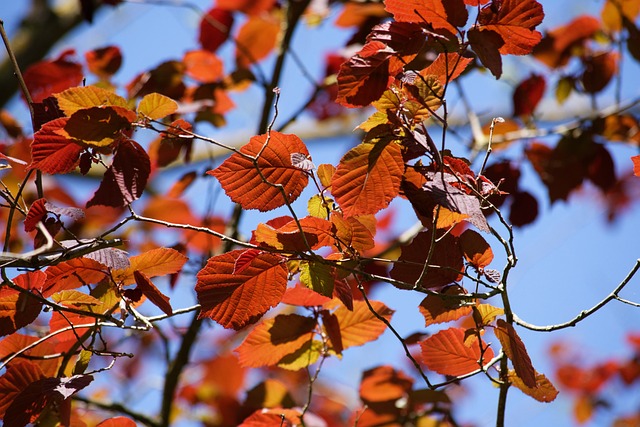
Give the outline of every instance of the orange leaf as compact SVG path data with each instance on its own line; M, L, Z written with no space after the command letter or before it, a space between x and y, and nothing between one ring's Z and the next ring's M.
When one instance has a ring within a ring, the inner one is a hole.
M292 202L297 198L308 183L308 176L304 171L294 167L291 162L291 154L300 153L309 156L307 148L298 136L271 131L269 138L266 134L252 137L249 143L243 146L240 151L242 154L235 153L214 170L206 172L218 179L225 192L234 202L239 204L245 209L257 209L261 211L268 211ZM281 192L275 185L281 185L287 199L283 199ZM255 158L261 152L260 156L255 161L244 156Z
M640 12L640 2L637 0L606 0L606 1L601 12L602 21L606 29L613 31L620 31L624 26L623 21L627 20L633 23Z
M495 318L504 314L504 310L501 308L493 306L489 304L479 304L474 307L474 318L480 326L484 326L490 324Z
M331 213L331 221L335 227L337 238L341 244L354 249L359 252L363 252L375 246L374 238L370 229L362 221L367 222L368 216L354 216L345 218L338 212ZM375 217L371 216L375 225ZM374 224L373 230L376 229Z
M38 316L42 307L42 303L26 294L15 290L4 287L0 292L0 336L12 334L21 328L32 323Z
M176 250L169 248L158 248L130 258L130 265L127 269L115 270L112 275L115 281L127 285L135 283L134 271L138 271L149 277L162 276L176 273L180 271L188 258Z
M537 372L535 374L535 378L536 382L535 387L532 388L525 385L521 378L513 371L509 371L509 381L516 387L526 394L541 402L552 402L558 396L558 391L546 377L545 375Z
M445 52L439 54L433 62L426 68L419 72L424 77L431 75L436 75L442 85L452 81L465 71L466 67L474 60L471 58L464 57L457 53L449 53Z
M309 307L320 306L332 300L306 287L298 285L292 288L287 288L281 302L286 304L300 306Z
M288 271L283 258L275 254L263 253L255 257L249 266L245 267L241 273L233 274L236 261L244 251L240 249L209 258L206 266L197 275L196 290L199 302L202 307L200 317L208 317L214 320L226 328L240 329L256 321L270 308L278 304L282 298L287 284Z
M126 417L119 416L117 417L113 417L105 420L99 423L96 427L135 427L138 425L134 421Z
M44 374L35 363L25 360L17 360L9 364L5 372L0 378L0 417L4 417L5 412L19 394L24 389L29 385L43 378Z
M461 328L451 328L441 331L421 342L422 356L423 361L428 368L433 371L443 375L458 376L470 373L480 368L481 351L477 340L470 346L465 345L465 330ZM487 348L486 344L482 342L483 347L485 350L482 362L483 364L493 358L494 354L492 348Z
M57 292L64 290L77 288L87 284L95 284L99 282L107 276L107 268L98 262L88 258L76 258L50 267L45 271L47 278L42 290L42 294L46 298Z
M193 50L185 53L183 60L186 67L185 73L190 77L201 83L212 83L222 79L224 75L223 62L218 56L211 52L206 50Z
M331 246L334 242L332 231L332 223L326 220L312 217L305 217L298 221L302 230L302 234L296 221L292 220L277 229L269 225L263 224L259 224L255 232L256 241L280 250L294 252L299 251L303 252L312 249L317 249L324 246Z
M227 10L243 12L248 15L254 15L269 11L273 8L276 0L217 0L216 3L217 7Z
M408 395L412 388L414 381L403 372L395 369L390 366L379 366L363 372L359 392L361 399L367 404L372 403L392 401L394 402Z
M252 64L258 62L268 56L276 46L281 27L279 19L275 16L270 14L251 15L240 29L236 38L236 63L239 68L247 68Z
M640 177L640 155L635 155L637 156L632 156L631 159L633 163L633 169L634 175Z
M240 365L246 367L256 367L276 365L282 358L293 353L313 338L316 321L312 318L294 314L279 315L274 318L263 321L253 329L239 347L235 350L238 354Z
M340 325L340 330L344 349L355 346L359 346L371 341L375 340L386 330L387 326L372 313L364 301L353 301L353 311L342 305L334 312ZM375 301L370 301L373 308L378 314L389 321L394 312L381 302Z
M106 46L108 47L99 48L85 53L85 58L89 71L102 79L107 79L118 71L122 63L122 54L120 49L116 46Z
M272 409L261 409L257 410L242 422L238 427L293 427L301 425L300 418L300 414L297 410L291 409L285 409L276 408Z
M455 299L451 299L444 296L440 297L436 295L431 295L424 298L418 307L425 320L425 326L453 321L472 313L472 307L468 305L463 305L462 301ZM453 286L445 289L445 294L455 295L464 293L464 289L458 286Z
M483 8L479 16L479 25L484 30L489 30L498 34L502 39L504 43L499 49L500 53L504 55L508 54L523 55L530 54L534 46L538 44L542 37L541 33L533 29L542 22L544 15L542 5L535 0L503 0L500 4L498 11L495 13L495 8L491 7Z
M456 27L463 27L466 23L468 18L468 14L463 0L386 0L385 3L387 11L393 14L396 21L403 22L427 23L435 29L444 29L454 34L458 32Z
M363 143L352 149L341 159L332 181L332 192L341 208L345 217L366 214L374 214L384 208L398 195L404 167L401 149L400 145L392 141L386 143L382 141L376 144Z
M147 298L167 315L171 315L173 311L167 296L161 293L158 289L145 274L139 271L134 271L134 277L138 288Z
M508 358L512 361L516 373L526 387L532 388L536 388L536 377L534 368L526 350L525 346L512 325L502 319L498 319L494 329L494 333L501 343L504 351Z
M466 260L479 270L483 269L491 263L493 259L493 253L489 245L481 235L473 230L467 229L459 237L458 241L463 254Z

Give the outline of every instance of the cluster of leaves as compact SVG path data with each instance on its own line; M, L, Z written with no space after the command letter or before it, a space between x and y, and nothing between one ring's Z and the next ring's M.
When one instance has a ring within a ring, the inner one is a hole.
M33 114L33 138L26 137L9 116L0 117L14 143L3 148L2 158L13 168L3 180L4 253L0 301L0 358L4 371L0 377L0 415L7 426L52 422L68 425L90 419L92 406L123 413L153 427L167 426L179 405L202 406L215 415L208 425L394 425L439 423L456 425L449 385L479 374L500 387L501 421L510 385L541 402L553 402L558 392L547 376L536 371L516 328L518 321L509 304L507 278L516 261L511 224L525 226L537 217L537 200L519 185L519 164L507 159L477 167L448 149L448 88L474 69L485 69L500 79L505 55L532 55L547 66L564 72L555 92L561 102L574 90L596 97L616 75L620 53L594 50L592 45L601 34L619 42L625 35L629 52L637 60L637 7L607 0L602 19L584 17L544 35L537 30L545 15L536 0L387 0L382 4L346 3L336 25L359 28L351 42L362 46L349 58L329 57L326 80L305 105L325 119L351 108L372 106L372 115L358 126L364 137L336 163L315 165L305 141L267 123L288 44L302 15L314 16L306 1L286 3L221 0L201 17L198 49L139 74L118 94L111 80L123 60L115 45L86 53L86 67L97 79L96 85L80 86L84 69L69 50L55 60L38 63L24 72ZM553 149L539 141L528 144L523 153L548 188L550 201L565 200L587 179L611 198L613 213L629 198L626 182L635 176L617 178L605 142L636 138L637 118L619 111L583 122L565 134ZM410 375L389 365L363 371L360 391L361 409L329 401L318 381L325 360L375 340L387 330L396 336L416 372ZM133 378L159 348L165 353L167 369L159 419L76 394L116 365ZM265 112L258 134L237 149L193 131L202 121L221 127L233 105L229 93L254 84L265 89ZM283 206L290 212L258 224L247 239L240 238L238 216L196 215L183 195L196 182L215 183L241 211L270 212ZM514 116L502 131L493 120L489 131L497 143L510 141L535 122L535 110L547 86L542 75L532 75L514 89ZM403 339L392 324L394 309L369 297L371 287L383 284L417 295L415 308L424 318L425 330ZM218 167L191 164L165 196L149 189L154 176L178 160L190 164L194 144L214 145L231 153ZM211 320L229 332L217 343L224 351L194 364L199 380L178 382L204 320ZM385 209L398 197L409 201L422 228L408 238L380 239ZM171 287L191 281L198 305L177 311L151 278L169 275ZM43 185L69 173L100 177L95 194L82 204L71 190ZM193 311L196 315L186 331L173 327L155 337L147 331L164 319ZM236 45L234 70L227 73L216 51L230 40ZM265 371L265 379L240 398L248 368ZM259 64L280 46L272 79L266 78ZM584 391L591 403L599 387L570 384L571 375L559 376L561 384ZM119 349L120 329L130 331L137 341L126 352ZM296 212L291 204L311 189L306 212ZM490 267L497 247L508 262L501 271ZM146 300L162 312L150 318L137 311ZM158 135L147 147L135 140L141 130ZM131 426L132 420L120 417L101 422L102 426ZM125 239L134 256L114 247ZM176 353L168 343L174 335L182 341ZM506 200L511 204L508 220L499 209ZM475 138L474 149L495 141ZM635 175L640 175L640 157L634 157ZM486 218L496 214L499 232ZM578 71L564 69L576 58ZM439 136L428 123L442 125ZM72 396L89 406L72 404ZM133 209L144 205L142 216Z

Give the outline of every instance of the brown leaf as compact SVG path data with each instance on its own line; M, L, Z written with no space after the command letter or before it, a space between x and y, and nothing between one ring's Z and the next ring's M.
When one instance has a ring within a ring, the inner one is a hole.
M532 388L536 388L536 374L523 342L517 334L513 326L502 319L498 319L494 331L495 334L500 341L504 351L507 356L512 362L516 373L526 387Z
M173 311L169 301L169 298L161 292L159 290L145 274L139 271L134 271L134 276L138 289L155 305L168 315L172 315Z

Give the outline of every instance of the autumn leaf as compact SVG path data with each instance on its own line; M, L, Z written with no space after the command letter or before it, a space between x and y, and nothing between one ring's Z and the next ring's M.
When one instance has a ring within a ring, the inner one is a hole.
M544 374L535 372L535 387L530 387L526 386L521 378L513 371L509 371L509 381L517 388L527 395L531 396L538 401L547 403L554 401L558 394L558 390L553 385Z
M223 62L217 55L209 51L203 49L201 50L193 50L185 53L182 61L186 67L185 73L190 77L199 82L204 83L212 83L222 79L224 75Z
M245 209L257 209L261 211L268 211L292 202L297 198L308 183L308 175L303 171L293 166L291 162L291 154L296 153L309 154L305 145L296 135L284 134L272 130L269 135L265 134L252 137L250 141L240 149L240 153L235 153L214 170L207 172L218 179L225 192L234 202L239 204ZM284 193L285 199L280 191L280 185Z
M132 140L124 140L119 144L111 165L105 173L102 181L98 189L92 198L87 202L86 207L88 208L95 205L118 207L125 206L141 197L147 182L151 169L150 161L149 157L143 148L136 142Z
M279 315L272 319L265 320L255 327L236 350L241 366L250 367L272 366L278 363L282 358L293 353L313 338L316 321L312 318L295 314Z
M97 107L106 107L110 106L117 107L128 108L128 103L124 98L111 91L94 86L87 86L83 87L75 87L53 95L56 98L59 108L64 112L66 116L70 116L79 110Z
M104 147L109 146L119 139L124 137L123 132L128 130L136 119L135 113L127 108L115 107L94 107L79 109L70 116L60 133L65 132L64 136L67 136L84 144L94 147Z
M173 311L169 301L169 298L160 291L152 282L149 277L140 271L134 271L134 277L137 285L137 289L141 290L142 294L167 315L172 315Z
M78 288L84 285L95 284L104 279L108 275L107 270L104 265L94 260L87 258L76 258L47 268L45 272L47 279L41 291L45 298L50 296L55 293L65 290Z
M178 108L178 104L173 100L165 96L158 93L152 93L144 96L138 105L137 112L140 114L153 120L158 120L163 118L176 112Z
M200 22L198 39L203 49L214 52L226 41L231 31L234 20L232 12L216 7L209 9Z
M494 329L494 333L501 343L504 351L507 356L512 362L516 373L526 387L531 388L536 388L536 374L531 361L529 357L524 344L518 335L513 326L502 319L498 319Z
M413 379L400 370L397 370L390 366L385 365L376 367L363 372L359 390L360 398L367 404L379 402L396 401L408 395L412 388L413 384Z
M249 324L254 323L268 310L280 302L286 288L288 272L284 259L277 255L268 253L263 253L255 257L248 266L240 273L233 274L236 261L243 251L235 250L209 259L206 266L197 274L196 292L202 308L199 318L208 317L214 320L226 328L240 329Z
M105 420L99 423L96 427L135 427L138 425L134 421L129 418L121 416L113 417Z
M482 356L482 363L486 363L493 358L494 354L492 349L488 347L483 341L477 341L468 347L465 343L465 330L461 328L451 328L443 330L421 342L422 359L428 369L443 375L458 376L464 375L480 369L480 360ZM483 355L481 352L479 343L481 343L485 350Z
M49 174L67 173L75 169L81 153L85 149L80 145L75 143L73 140L59 134L58 131L63 130L69 119L67 118L58 118L44 124L41 129L36 132L31 147L31 163L27 169L37 169Z
M252 64L256 63L267 57L273 50L277 43L281 28L280 19L274 14L251 15L240 29L236 37L236 63L239 68L247 68Z
M345 245L359 252L363 252L367 250L372 249L375 245L374 237L370 228L364 225L369 217L373 219L373 229L375 232L375 218L373 215L359 216L352 216L345 218L338 212L331 213L331 223L335 226L337 240L341 245Z
M444 290L444 296L432 295L425 297L418 307L420 312L425 317L425 326L454 321L472 312L472 306L459 299L454 299L449 296L453 295L465 293L464 289L458 286L452 286Z
M393 14L396 21L403 22L412 22L424 24L428 24L432 29L442 29L447 30L453 34L457 33L457 27L463 27L466 23L468 18L468 14L463 0L385 0L385 9L389 12Z
M482 30L476 27L474 27L468 30L467 35L471 46L481 62L498 80L502 74L502 60L500 50L504 45L504 41L500 35L494 31L488 30Z
M362 143L348 152L340 161L332 180L332 193L340 206L345 217L366 214L374 214L386 207L398 195L404 167L400 145L392 141L387 140L376 143Z
M97 306L102 304L102 302L92 296L82 292L74 290L65 290L56 293L52 295L51 299L55 302L63 306L84 307Z
M444 85L460 76L474 59L463 56L456 52L442 52L444 53L439 53L435 60L427 67L420 72L420 75L424 77L431 75L437 76L441 84Z
M490 246L480 234L472 230L468 229L461 234L458 241L463 254L466 260L478 270L482 270L490 264L493 259L493 253Z
M26 294L6 287L0 289L0 337L14 333L19 329L30 324L36 320L42 308L42 303Z
M537 74L532 74L531 76L518 84L513 94L513 115L517 117L524 116L529 116L533 114L538 104L543 97L546 86L545 78L541 75Z
M27 68L24 72L24 79L33 101L37 103L41 102L52 94L60 92L70 87L79 85L84 77L81 65L71 60L70 57L74 55L76 51L70 50L64 50L57 59L50 61L43 61L37 62Z
M309 217L305 217L295 221L293 219L282 226L276 229L266 224L259 224L255 232L256 241L277 249L285 251L298 252L304 252L310 249L314 250L322 247L329 246L335 243L332 227L332 223L324 219Z
M119 47L115 46L108 46L88 51L85 54L85 58L88 70L97 76L102 79L107 79L118 71L122 63L122 53Z
M15 400L22 390L26 389L29 385L41 379L45 376L36 363L26 360L18 359L8 365L6 370L0 378L0 417L4 418L6 411Z
M309 307L320 306L332 300L330 298L326 297L306 287L298 285L292 288L287 288L281 302L286 304L300 306Z
M329 297L333 296L335 277L334 267L318 262L309 261L311 262L302 262L300 265L300 280L303 285L324 296Z
M542 5L535 0L504 0L499 4L497 13L493 7L483 8L480 13L478 19L480 28L485 31L492 31L499 35L504 43L499 49L500 53L504 55L508 54L523 55L529 54L542 38L541 33L534 30L542 21L544 17Z
M170 248L156 248L136 256L130 257L130 266L127 268L113 271L112 275L115 282L124 285L136 283L135 274L136 271L142 273L148 277L163 276L179 272L188 259L187 257L174 249Z
M387 325L380 320L372 313L367 304L363 301L354 301L353 311L342 305L334 312L340 326L343 348L346 349L350 347L363 345L368 342L376 340L386 329ZM370 301L373 310L388 321L394 312L381 302L375 301Z
M635 155L637 156L632 156L631 158L633 165L633 169L634 175L640 177L640 155Z

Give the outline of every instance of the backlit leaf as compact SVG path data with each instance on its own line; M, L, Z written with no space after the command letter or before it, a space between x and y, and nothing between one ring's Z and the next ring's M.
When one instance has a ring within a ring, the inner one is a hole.
M312 261L310 262L302 262L300 266L300 280L303 285L324 296L331 297L333 293L335 277L334 268L328 265Z
M69 118L64 127L64 131L66 135L87 145L95 147L105 147L111 145L118 139L123 138L123 132L129 129L131 124L136 118L135 113L128 109L120 107L91 107L76 111Z
M15 290L5 287L0 290L0 337L14 333L19 329L32 323L38 316L42 307L42 303L26 294Z
M292 288L287 288L281 302L286 304L307 307L320 306L330 301L332 299L319 294L306 287L298 285Z
M95 107L118 106L116 107L128 108L127 101L120 96L110 91L94 86L86 86L84 87L75 87L54 95L58 102L59 108L64 112L66 116L70 116L78 110Z
M406 375L403 371L397 370L390 366L379 366L363 372L359 390L360 397L366 404L378 402L396 401L408 395L412 388L414 382L412 378Z
M398 195L404 167L400 145L392 141L373 143L362 143L351 150L341 159L332 181L332 193L340 206L345 217L366 214L374 214L386 207Z
M480 326L484 326L492 323L495 318L504 314L504 310L501 308L493 306L489 304L479 304L474 307L474 317Z
M144 96L139 103L137 110L138 113L153 120L158 120L163 118L176 112L178 108L178 104L170 98L158 93L152 93Z
M387 0L385 3L387 11L393 14L396 21L405 22L426 23L431 25L435 29L444 29L449 31L454 34L458 31L456 27L463 27L466 23L468 18L468 14L463 0Z
M464 72L473 59L462 56L456 52L444 52L439 54L433 62L419 74L425 77L431 75L436 75L442 85L452 81Z
M504 0L499 3L497 13L493 7L483 8L479 15L479 24L482 29L492 31L499 35L502 39L504 43L500 48L500 53L504 55L506 54L525 55L531 53L534 46L538 44L542 37L541 33L534 30L542 21L544 17L542 5L535 0Z
M280 20L273 14L262 14L250 16L240 29L236 37L236 63L239 68L247 68L252 64L260 61L269 55L273 50L277 43L281 28Z
M535 372L535 387L530 387L526 386L520 377L513 371L509 371L509 381L524 393L532 397L538 401L547 403L554 401L558 394L558 390L553 385L544 374Z
M126 417L119 416L117 417L109 418L99 423L96 427L135 427L138 425L134 421Z
M310 216L323 219L326 219L330 213L333 202L331 198L326 197L319 194L316 194L309 199L307 206L307 210Z
M286 288L288 272L284 259L277 255L268 253L264 253L254 258L249 266L244 269L241 273L233 274L235 263L243 251L235 250L209 259L206 266L197 274L197 280L196 289L198 300L202 307L200 317L208 317L214 320L226 328L240 329L249 324L254 323L268 310L280 302Z
M265 320L255 327L236 350L241 366L250 367L272 366L276 364L284 357L293 353L313 338L316 321L312 318L294 314L279 315L272 319Z
M30 361L18 359L9 364L4 374L0 378L0 417L4 417L6 410L10 406L21 391L31 384L43 378L44 375L38 365Z
M107 79L118 71L122 63L122 53L119 47L115 46L108 46L85 52L85 58L89 71L102 79Z
M87 208L95 205L117 207L125 206L141 197L143 191L147 183L151 168L149 157L143 148L136 142L132 140L125 140L119 144L111 165L105 173L99 188L91 199L86 204Z
M24 228L25 232L30 232L36 230L36 226L38 222L43 221L47 217L48 212L45 206L47 199L41 198L32 203L26 216L24 222Z
M518 84L513 94L513 115L517 117L522 116L529 116L533 114L538 104L543 97L546 86L545 78L541 75L533 74L531 76Z
M52 295L51 299L55 302L64 306L85 307L100 305L103 304L99 300L92 296L82 292L74 290L65 290L56 293Z
M152 282L149 277L140 271L134 271L134 277L137 285L137 289L141 290L143 295L166 314L171 315L173 311L169 301L169 298L160 291Z
M326 188L331 186L331 182L336 169L332 164L322 164L318 166L317 175L322 185Z
M271 10L276 2L276 0L217 0L216 3L218 7L227 10L239 11L249 15L254 15L263 13Z
M496 336L500 341L504 351L507 356L512 362L516 373L526 387L531 388L536 388L536 374L531 361L529 357L524 344L518 335L513 326L502 319L498 319L494 331Z
M618 71L618 64L619 56L617 52L602 52L584 59L585 70L581 77L581 81L585 91L588 93L597 93L603 90L609 83Z
M458 320L458 319L471 313L473 308L469 305L464 305L462 300L447 298L447 294L465 293L463 289L457 286L454 286L447 289L447 293L441 297L436 295L432 295L425 297L418 307L425 320L425 326Z
M297 221L291 220L275 230L272 226L264 224L259 224L255 232L256 241L280 250L295 252L299 251L303 252L312 249L314 250L326 246L330 246L334 243L332 223L324 219L309 217L304 217Z
M633 23L640 12L640 2L636 0L606 0L601 13L602 21L606 29L613 31L619 31L624 27L623 22L625 19Z
M183 61L186 67L185 73L190 77L195 80L202 83L212 83L221 80L224 75L223 62L218 56L211 52L206 50L193 50L185 53Z
M483 269L491 263L493 259L493 253L490 246L480 234L470 229L468 229L461 234L458 240L460 247L465 258L469 263L479 270Z
M60 118L45 123L40 130L35 133L33 141L31 145L31 153L32 161L28 168L31 169L37 169L49 174L67 173L73 170L76 166L84 147L77 144L70 139L60 135L57 132L65 127L69 118Z
M226 41L230 33L234 21L233 14L229 11L215 7L207 11L207 12L202 18L199 28L199 35L198 39L203 49L213 52L217 51L220 45Z
M359 346L371 341L375 340L386 330L387 326L372 313L364 301L353 301L353 311L342 305L336 309L334 313L338 320L344 349L355 346ZM379 315L390 321L391 317L394 312L381 302L375 301L370 301L373 308Z
M635 155L637 156L632 156L631 158L633 165L634 176L635 175L639 177L640 177L640 155Z
M459 376L467 374L481 368L480 364L481 352L478 341L474 342L470 347L465 344L465 330L460 328L451 328L443 330L419 343L422 350L422 359L428 369L443 375ZM487 348L486 344L482 342L483 347L485 347L484 357L482 363L486 363L493 358L494 354L492 348Z
M34 102L39 103L51 95L62 91L70 87L79 85L84 77L81 65L73 61L69 58L76 53L72 50L66 50L55 60L48 60L37 62L27 68L24 72L24 80Z
M308 156L308 150L300 138L295 135L283 134L272 130L269 136L265 134L252 137L249 142L240 149L241 154L235 153L214 170L207 173L217 178L228 196L236 203L240 204L245 209L257 209L261 211L269 211L285 204L293 202L297 198L308 183L308 175L291 164L291 153L301 153ZM281 191L274 185L281 185L286 196L286 201L282 196ZM255 161L244 156L256 157L261 152L260 156Z
M47 268L45 272L48 277L43 288L42 293L44 297L48 297L55 293L65 290L77 288L84 285L95 284L104 279L108 275L105 266L96 261L86 258L76 258Z
M188 259L187 257L174 249L168 248L156 248L136 256L130 257L130 265L128 268L114 271L112 275L115 281L124 285L132 284L136 282L134 272L138 271L149 277L163 276L179 272Z
M374 238L370 229L365 226L361 220L365 221L365 216L354 216L345 218L338 212L333 212L331 215L331 221L335 227L336 231L336 236L339 243L360 252L363 252L374 247L375 245Z
M317 362L317 361L324 352L324 345L322 341L318 340L312 340L306 342L297 350L292 353L285 356L277 363L278 367L286 370L295 371L305 368Z

